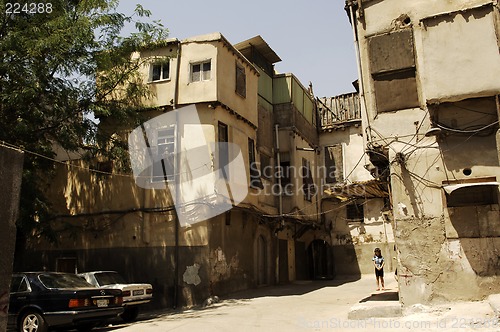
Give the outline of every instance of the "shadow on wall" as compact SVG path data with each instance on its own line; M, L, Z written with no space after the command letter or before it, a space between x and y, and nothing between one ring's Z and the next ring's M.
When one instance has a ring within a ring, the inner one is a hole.
M118 271L128 282L141 282L153 284L153 301L146 307L153 309L173 307L174 295L174 273L175 269L174 252L174 247L166 246L165 247L121 248L111 248L80 250L55 250L26 252L30 259L25 262L18 262L17 271L26 270L40 270L61 271L61 266L57 266L63 257L71 257L79 272L84 272L100 270ZM210 296L210 291L208 273L208 252L206 247L189 247L181 246L179 252L178 302L177 307L189 307L201 303Z
M460 259L460 249L462 249L472 269L479 277L500 276L500 270L500 229L497 227L499 219L498 204L492 205L453 207L448 208L452 227L447 227L447 235L450 248L449 252L453 259ZM488 190L493 190L497 191L497 187L491 186ZM467 190L468 188L457 189L457 191ZM456 193L455 192L451 195L460 195L460 192Z

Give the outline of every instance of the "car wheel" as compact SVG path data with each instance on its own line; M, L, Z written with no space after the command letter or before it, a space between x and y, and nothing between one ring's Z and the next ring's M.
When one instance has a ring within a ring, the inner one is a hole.
M130 307L125 307L125 309L123 313L121 314L121 318L126 322L131 322L136 320L138 316L139 312L139 308L136 306L132 306Z
M47 325L44 319L41 314L32 311L28 311L23 314L21 318L19 328L19 332L47 332Z

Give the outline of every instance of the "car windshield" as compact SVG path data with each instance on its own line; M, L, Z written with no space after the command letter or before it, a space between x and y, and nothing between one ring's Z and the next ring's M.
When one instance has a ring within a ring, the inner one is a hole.
M100 286L115 284L126 284L126 282L118 273L114 272L101 272L95 274L95 277L98 282Z
M71 274L39 274L39 279L46 288L57 288L61 289L70 288L90 288L88 287L94 288L94 286L90 284L83 279L75 275Z

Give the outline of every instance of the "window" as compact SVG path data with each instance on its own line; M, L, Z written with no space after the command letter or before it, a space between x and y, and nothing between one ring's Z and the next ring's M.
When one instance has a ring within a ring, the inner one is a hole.
M193 64L191 64L191 82L195 82L209 80L211 79L211 60L209 60L204 62Z
M498 199L497 195L498 191L498 186L476 185L478 186L471 186L458 189L446 195L448 207L455 207L476 206L498 204Z
M76 257L61 257L56 259L56 271L59 272L76 273L77 271L77 261Z
M374 89L378 112L392 111L397 110L415 107L419 107L416 78L416 67L413 42L413 36L411 28L371 37L368 40L371 74L374 81Z
M228 169L227 167L229 162L228 139L228 128L226 124L219 122L218 125L218 139L219 145L218 143L219 153L219 168L221 171L224 178L228 180Z
M170 65L169 61L164 63L156 63L151 65L151 80L149 81L155 81L166 80L170 78Z
M284 194L289 195L293 194L292 174L292 170L290 160L290 156L288 152L281 152L280 155L280 163L278 168L277 173L280 179L281 186Z
M242 97L246 97L246 79L245 68L237 63L236 66L236 93Z
M260 179L260 172L255 160L255 144L253 139L249 138L248 139L248 149L249 159L250 181L250 186L253 187L259 188L263 188L263 186Z
M364 205L362 204L354 203L346 206L346 217L348 221L351 221L364 222Z
M325 172L326 170L325 179L325 183L330 183L330 184L339 182L343 182L343 166L342 149L342 145L338 145L325 147Z
M154 164L153 163L152 178L152 182L172 181L174 180L175 160L175 126L171 126L171 127L158 130L157 143L157 152Z
M310 162L306 159L302 157L302 164L301 175L303 180L303 184L302 188L304 193L304 197L307 201L311 201L313 196L314 196L314 183L310 166Z
M12 277L11 281L10 292L13 293L24 292L28 292L31 290L28 284L26 277L22 275L16 275Z
M271 180L273 176L273 171L271 165L271 160L269 156L263 153L260 153L260 169L261 177L263 177L269 180Z

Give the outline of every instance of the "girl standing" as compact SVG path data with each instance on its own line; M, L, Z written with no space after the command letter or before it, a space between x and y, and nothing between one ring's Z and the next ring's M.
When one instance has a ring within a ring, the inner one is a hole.
M384 272L383 268L385 264L384 259L381 254L381 252L380 248L375 248L374 253L375 254L372 260L375 267L375 273L377 284L377 289L375 290L379 291L380 289L380 284L381 286L383 291L385 289L384 282Z

